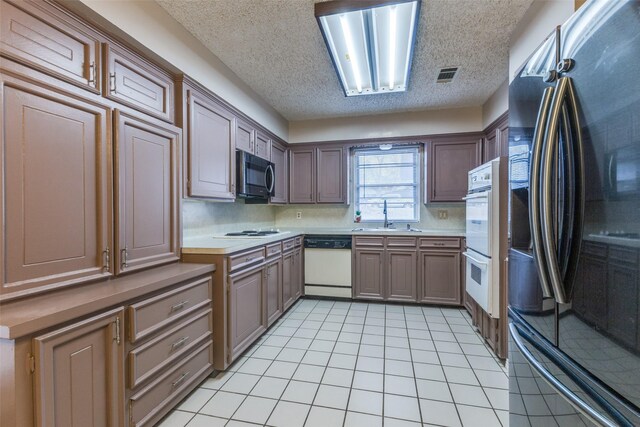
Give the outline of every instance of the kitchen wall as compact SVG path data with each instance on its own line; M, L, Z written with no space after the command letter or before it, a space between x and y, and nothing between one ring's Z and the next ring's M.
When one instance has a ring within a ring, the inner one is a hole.
M110 23L121 36L127 39L133 38L164 60L193 78L281 138L288 140L288 122L277 112L232 72L227 66L166 12L155 1L124 0L118 1L94 0L83 0L79 2L64 0L65 5L80 14L94 20Z
M473 107L387 114L289 122L289 142L292 143L358 139L362 139L409 136L480 131L482 130L482 107Z
M508 98L509 82L506 77L504 81L482 106L482 115L483 129L486 128L499 117L508 110Z
M276 221L276 207L267 205L245 205L244 201L237 201L232 203L191 200L184 200L182 208L183 238L199 235L206 235L223 234L227 232L259 228L266 229L275 227Z
M327 227L348 229L365 226L378 227L380 223L362 224L354 223L354 205L347 206L317 205L287 205L289 206L276 208L276 228L318 228ZM413 227L422 229L465 230L465 210L464 205L444 204L437 207L429 207L421 206L420 223L411 223ZM443 220L438 219L438 210L447 210L449 219ZM396 228L406 228L406 223L395 223ZM302 212L302 219L296 219L296 212Z

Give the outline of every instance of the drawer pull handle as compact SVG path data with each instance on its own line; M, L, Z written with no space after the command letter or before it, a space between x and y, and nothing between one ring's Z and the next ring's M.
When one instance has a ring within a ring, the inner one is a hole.
M171 345L171 350L172 352L181 347L188 341L190 337L189 336L185 336L179 339Z
M254 257L246 257L246 262L250 262L254 260L256 258Z
M96 70L95 65L95 61L92 61L89 66L89 75L88 84L93 85L94 85L96 81L95 78L96 73L95 70Z
M178 379L171 383L173 389L174 388L181 384L190 374L190 371L186 371L188 372L184 372Z
M445 243L439 242L434 242L434 245L437 246L445 246Z
M110 74L110 81L109 90L110 88L110 93L116 93L116 76L115 72L111 73Z
M170 311L170 313L180 310L189 302L187 299L176 304L171 306Z

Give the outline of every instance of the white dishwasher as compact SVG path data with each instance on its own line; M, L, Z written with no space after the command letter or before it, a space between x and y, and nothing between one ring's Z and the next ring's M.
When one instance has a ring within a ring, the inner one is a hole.
M305 295L315 296L352 298L351 274L351 251L352 243L351 236L339 235L308 235L304 238L305 280Z

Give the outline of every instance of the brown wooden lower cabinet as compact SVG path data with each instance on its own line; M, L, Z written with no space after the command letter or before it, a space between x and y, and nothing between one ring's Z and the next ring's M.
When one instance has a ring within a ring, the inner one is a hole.
M386 299L390 301L416 301L417 297L417 250L387 250L387 266Z
M213 287L213 342L218 343L214 347L214 369L224 370L246 350L266 329L279 319L284 312L296 302L303 292L304 268L301 237L289 239L247 249L243 251L229 254L216 254L188 253L190 248L183 248L182 261L187 262L214 264L219 267L214 274L214 282L220 284Z
M283 311L282 299L283 281L283 271L282 267L283 263L281 257L277 257L273 261L269 261L266 267L266 295L267 327L273 324L281 315Z
M384 273L383 265L384 261L384 250L372 248L355 248L354 273L354 294L355 298L380 300L384 299L384 291L383 287Z
M462 303L462 290L460 284L460 252L448 250L424 250L419 253L420 265L420 284L419 301L425 303L429 303L460 306Z
M293 284L293 270L294 272L293 261L294 261L293 252L289 252L282 255L282 278L283 276L282 285L282 302L284 310L288 309L294 301L294 292L292 288Z
M240 354L261 334L266 330L267 317L265 309L265 273L264 264L260 264L255 267L229 276L229 343L230 359L234 359Z
M463 304L462 298L460 245L460 239L456 237L431 237L418 239L409 237L355 236L354 240L353 263L354 298L363 299L408 302L415 302L459 306Z
M122 426L124 422L124 338L123 334L124 318L124 309L120 307L41 336L34 338L34 347L36 371L35 380L35 404L36 424L41 427L68 426Z

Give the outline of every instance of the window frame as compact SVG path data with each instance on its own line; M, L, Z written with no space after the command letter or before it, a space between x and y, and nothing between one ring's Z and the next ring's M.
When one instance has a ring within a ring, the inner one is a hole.
M395 154L401 152L408 152L415 153L414 174L414 181L412 185L414 189L414 219L400 219L392 217L388 218L389 222L404 223L418 223L420 222L423 174L422 170L423 154L423 145L418 143L413 144L395 145L389 150L380 150L378 144L375 145L353 148L351 157L352 161L353 183L352 187L353 195L354 212L360 210L360 194L359 190L362 186L360 183L360 163L359 155L367 153L372 154ZM361 223L382 224L385 220L371 219L366 219L363 215ZM372 185L372 187L390 187L395 185L380 184ZM404 186L409 184L395 184Z

